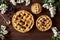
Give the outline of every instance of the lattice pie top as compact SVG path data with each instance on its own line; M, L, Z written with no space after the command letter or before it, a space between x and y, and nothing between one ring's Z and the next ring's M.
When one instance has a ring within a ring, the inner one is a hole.
M37 28L41 31L46 31L50 29L52 25L52 21L47 15L43 15L41 16L37 19L36 24Z
M27 32L32 29L32 28L34 24L34 20L33 15L29 12L25 10L20 10L22 11L15 12L17 13L13 15L12 20L12 24L14 28L18 31L23 33Z

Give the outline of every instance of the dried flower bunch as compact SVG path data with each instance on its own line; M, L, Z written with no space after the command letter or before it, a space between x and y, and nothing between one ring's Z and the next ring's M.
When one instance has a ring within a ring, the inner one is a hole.
M2 25L1 24L0 33L0 38L3 40L4 39L4 35L5 35L9 32L6 30L6 26Z
M51 17L55 17L54 16L56 13L56 6L52 4L55 3L55 0L43 0L43 7L47 9L49 9L51 16Z
M30 4L30 0L19 0L15 1L16 0L10 0L10 2L14 5L16 5L18 3L23 3L25 1L27 3L24 5L28 6Z
M56 15L56 10L57 8L60 12L60 0L43 0L43 6L44 8L49 9L51 16L52 17L54 17L55 13Z
M6 0L2 0L2 3L1 1L0 6L1 14L4 14L7 10L8 7L7 4Z
M52 30L54 34L51 39L52 40L60 40L60 31L57 31L59 30L55 27L53 27Z

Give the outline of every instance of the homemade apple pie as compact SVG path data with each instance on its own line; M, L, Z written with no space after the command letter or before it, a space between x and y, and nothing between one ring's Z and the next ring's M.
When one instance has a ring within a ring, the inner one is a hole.
M17 13L13 15L12 20L12 24L14 28L15 29L20 32L23 33L27 32L31 30L34 24L34 19L33 15L29 12L25 10L21 10L17 12L15 12Z
M50 19L51 18L46 15L43 15L39 17L36 21L36 27L41 31L45 31L49 30L52 26L52 20Z
M42 7L39 3L35 3L31 6L31 10L34 14L38 14L42 12Z

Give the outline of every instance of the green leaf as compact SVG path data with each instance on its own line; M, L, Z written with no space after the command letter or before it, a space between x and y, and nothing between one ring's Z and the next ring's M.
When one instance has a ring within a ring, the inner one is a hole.
M51 40L55 40L56 38L57 37L52 37Z
M48 0L48 3L54 3L56 1L54 0Z
M56 6L59 12L60 10L60 2L58 2L57 1Z
M44 5L46 3L54 3L56 1L54 0L43 0Z
M60 40L60 33L57 37L59 40Z
M50 39L53 40L60 40L60 34L58 35L56 36L58 37L54 37L54 36Z
M6 0L3 0L1 4L6 4L8 7L8 4Z
M47 3L49 1L47 0L43 0L43 4Z
M59 1L60 3L60 0Z

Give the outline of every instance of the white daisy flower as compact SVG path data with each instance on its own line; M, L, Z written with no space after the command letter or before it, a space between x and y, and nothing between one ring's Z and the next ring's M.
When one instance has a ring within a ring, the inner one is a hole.
M6 26L2 25L1 26L1 31L0 32L4 35L8 33L7 29L6 31Z
M6 26L2 25L1 24L1 29L4 30L6 29Z
M44 6L43 7L47 9L49 9L49 4L47 3L42 5Z
M3 35L5 35L9 32L6 30L4 32L3 30Z
M51 16L51 17L55 17L53 16L56 14L56 10L55 6L50 8L49 9Z
M8 7L6 4L1 4L0 6L1 14L4 14L6 11Z
M10 1L13 5L17 5L16 4L15 0L10 0Z
M25 0L26 1L26 5L27 7L30 3L30 0Z
M17 0L17 3L23 3L25 1L23 0Z
M57 37L58 33L57 30L59 30L55 27L53 27L52 30L54 34L54 37Z

